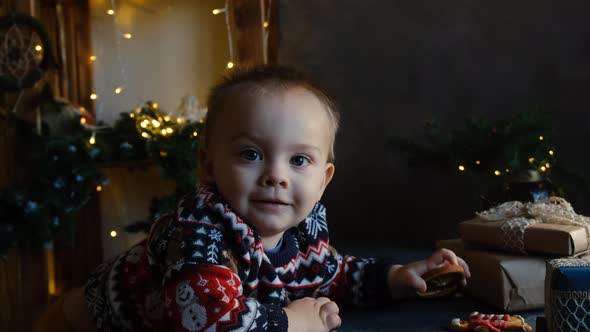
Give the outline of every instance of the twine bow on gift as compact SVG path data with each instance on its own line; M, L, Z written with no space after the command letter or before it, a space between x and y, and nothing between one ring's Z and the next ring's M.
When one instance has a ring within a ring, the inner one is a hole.
M545 223L567 225L577 225L585 228L587 240L587 249L580 254L590 254L590 218L585 216L576 214L570 203L562 198L553 196L533 203L524 203L517 201L513 201L507 202L477 214L482 222L489 222L498 223L503 234L502 239L503 239L502 248L507 251L526 254L524 239L524 234L527 227L533 224L540 223Z

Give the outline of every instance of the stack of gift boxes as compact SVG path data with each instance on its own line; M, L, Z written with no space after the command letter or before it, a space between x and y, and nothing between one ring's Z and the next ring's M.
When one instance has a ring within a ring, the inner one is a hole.
M438 241L437 246L451 249L463 258L470 267L472 276L464 290L467 294L504 312L544 309L548 331L590 331L590 218L576 214L570 204L562 198L552 197L535 203L508 202L477 214L474 218L460 224L460 239Z

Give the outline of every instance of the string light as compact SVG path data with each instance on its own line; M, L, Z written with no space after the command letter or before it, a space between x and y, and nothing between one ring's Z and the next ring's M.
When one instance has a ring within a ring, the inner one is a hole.
M160 122L159 122L156 120L152 120L152 125L156 128L158 128L160 126Z
M459 171L465 171L465 167L463 165L459 165L458 167Z
M170 118L167 114L165 117L164 115L164 120L167 122L171 121L170 120Z
M156 109L157 109L159 105L158 104L157 102L153 102L152 105L153 108Z
M114 236L115 238L118 234L116 230L111 230L110 235L110 236L114 238Z
M195 137L199 136L198 135L198 132L196 131L194 131L192 135Z
M95 55L91 55L89 58L90 61L92 62L96 60L96 56Z
M134 119L135 115L134 113L130 113L129 115L132 119L133 117Z
M148 138L150 138L150 135L148 133L144 132L142 132L141 136L147 139Z
M97 192L101 192L103 188L101 187L103 186L98 185L96 188L96 190Z
M98 97L96 93L92 93L90 96L91 101L92 100L96 100Z
M506 174L507 173L510 173L510 170L509 169L505 169Z
M260 0L261 16L265 16L262 24L263 28L263 36L262 40L263 48L263 63L266 64L268 63L268 45L269 31L268 27L269 27L271 8L272 6L272 0L268 0L268 6L265 6L265 0Z
M533 157L529 157L528 161L530 162L528 163L533 163L535 159Z
M87 121L86 118L82 117L80 119L80 124L85 125Z
M549 150L549 153L552 157L554 155L554 151L553 150Z
M43 49L41 45L36 45L35 48L35 50L39 52Z
M96 142L95 134L96 135L93 131L93 133L91 137L90 136L89 143L92 145L94 145Z
M539 136L538 138L541 142L542 140L543 142L544 138L543 136Z
M125 68L121 54L121 37L128 39L132 38L132 33L122 33L119 28L119 24L118 11L116 5L115 0L111 0L111 7L108 12L113 18L114 26L116 34L116 52L117 62L119 66L121 72L121 76L122 82L120 82L115 90L115 94L120 94L124 89L128 82L126 73Z
M544 166L542 166L540 167L541 171L545 172L546 171L546 167Z
M546 163L545 166L548 170L550 168L550 164L548 163Z
M173 133L173 129L171 127L167 127L169 128L166 128L166 132L169 134L172 134Z
M481 161L479 160L477 160L475 161L476 165L480 165L481 163Z
M165 151L160 151L160 156L165 157L169 156L167 155L169 154Z
M496 171L495 169L494 174L497 176L501 175L501 171L497 170Z
M228 45L230 58L226 66L229 69L231 69L235 66L234 59L233 43L230 23L229 10L228 11L229 5L229 0L225 0L225 4L223 8L218 8L212 10L213 15L217 15L224 12L225 19L226 31L228 39Z

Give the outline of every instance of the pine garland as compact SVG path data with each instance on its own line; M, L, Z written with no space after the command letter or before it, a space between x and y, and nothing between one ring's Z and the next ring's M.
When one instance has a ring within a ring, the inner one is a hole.
M153 202L148 220L172 208L171 202L194 187L197 180L198 152L198 136L203 126L202 121L188 122L181 118L172 118L158 110L155 103L149 101L145 106L133 111L122 113L112 127L99 126L97 131L80 124L80 117L64 118L62 128L68 128L67 132L51 133L51 129L44 123L42 134L38 134L33 125L10 114L5 121L16 129L19 145L18 159L30 167L26 183L0 194L0 252L21 243L28 243L34 246L39 246L55 237L58 232L65 231L71 235L74 223L74 214L88 202L99 187L107 185L109 180L100 171L101 164L153 159L163 170L163 176L176 180L176 193ZM149 222L141 222L132 226L127 230L134 231L149 228ZM150 126L144 127L140 124L149 120ZM95 143L90 142L94 133Z
M553 180L558 194L562 196L576 196L580 189L586 190L589 182L581 174L566 167L556 159L557 152L553 140L552 121L550 112L537 110L520 112L493 121L482 115L476 115L465 118L464 127L445 132L436 120L428 122L425 127L426 144L402 137L394 137L388 142L391 149L401 152L407 159L409 165L413 167L431 167L453 172L458 175L469 174L477 179L484 191L489 190L501 191L506 184L531 171L538 173L548 181Z

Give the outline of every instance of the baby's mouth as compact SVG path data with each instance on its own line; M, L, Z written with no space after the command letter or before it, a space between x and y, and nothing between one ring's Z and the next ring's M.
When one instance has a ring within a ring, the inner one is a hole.
M251 202L257 207L263 210L275 211L291 205L291 204L285 202L280 200L270 199L253 199Z

